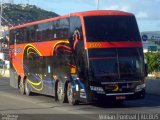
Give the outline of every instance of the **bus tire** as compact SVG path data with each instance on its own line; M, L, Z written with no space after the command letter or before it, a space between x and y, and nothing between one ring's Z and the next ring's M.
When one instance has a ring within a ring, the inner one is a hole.
M28 88L29 82L28 84L27 80L25 80L25 92L27 96L30 96L31 95L31 91L29 87Z
M78 105L79 103L79 101L74 99L73 90L72 89L72 85L69 81L67 88L67 97L69 104L74 105Z
M19 89L21 94L24 95L25 93L25 89L24 85L25 87L23 80L22 79L20 80Z
M66 98L65 95L66 95L64 91L64 87L60 81L59 80L57 87L57 94L56 92L57 96L57 101L62 102L60 103L65 103L66 102Z

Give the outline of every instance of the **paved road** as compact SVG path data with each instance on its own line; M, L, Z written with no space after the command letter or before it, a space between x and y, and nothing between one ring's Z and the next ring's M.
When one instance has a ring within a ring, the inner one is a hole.
M111 114L109 113L116 114L125 114L144 113L151 114L160 113L160 96L149 95L148 94L144 100L128 101L124 103L124 104L120 106L108 105L96 105L84 104L77 106L72 106L68 104L62 104L54 101L53 97L46 96L40 95L36 95L28 97L29 96L22 95L15 89L10 87L9 84L9 79L7 78L0 78L0 115L1 115L0 119L7 116L6 114L13 115L18 115L19 118L28 120L28 116L34 120L39 119L39 120L47 117L47 120L55 118L65 119L66 120L66 118L74 120L74 116L76 120L87 119L87 120L91 119L95 119L95 120L99 119L99 114L102 115ZM17 117L15 116L8 116L11 117Z

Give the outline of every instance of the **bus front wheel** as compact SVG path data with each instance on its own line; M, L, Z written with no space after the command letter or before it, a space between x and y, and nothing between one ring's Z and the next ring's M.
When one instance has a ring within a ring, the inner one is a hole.
M72 88L72 84L70 83L68 83L67 90L67 97L69 104L76 105L80 104L79 103L79 101L74 99L73 91Z

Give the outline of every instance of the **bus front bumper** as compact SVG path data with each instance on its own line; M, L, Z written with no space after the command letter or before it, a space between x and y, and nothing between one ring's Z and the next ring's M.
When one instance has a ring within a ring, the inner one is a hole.
M144 99L145 97L145 89L141 89L143 90L137 92L123 93L113 93L101 94L94 92L90 93L93 95L91 95L92 97L92 101L107 101L111 100L109 101L116 100L129 100Z

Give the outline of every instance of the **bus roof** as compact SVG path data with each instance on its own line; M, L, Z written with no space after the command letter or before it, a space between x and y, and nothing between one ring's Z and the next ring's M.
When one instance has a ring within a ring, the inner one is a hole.
M133 16L133 14L131 13L121 11L113 10L93 10L95 11L90 11L82 12L72 13L71 16L104 16L102 15L108 16L112 16L110 15L115 16L119 16L117 15L124 16Z
M42 23L49 22L63 18L66 18L70 16L83 16L81 17L90 16L133 16L133 14L131 13L121 11L111 10L96 10L92 11L80 12L75 13L67 14L69 15L60 16L48 19L37 21L33 22L20 25L12 27L9 29L11 30L25 27L38 24Z

